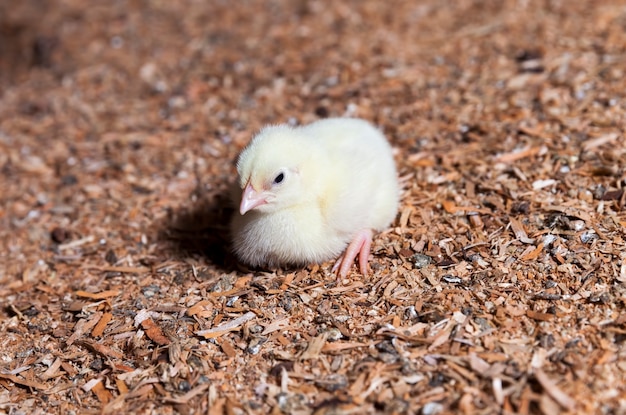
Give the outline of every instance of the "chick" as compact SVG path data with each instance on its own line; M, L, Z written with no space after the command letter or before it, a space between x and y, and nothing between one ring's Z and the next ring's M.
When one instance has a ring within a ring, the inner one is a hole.
M380 131L364 120L349 118L330 118L292 129L289 125L267 126L257 134L239 156L237 164L238 182L242 192L239 202L239 213L235 213L231 226L235 254L242 262L255 267L259 266L272 268L283 265L304 265L338 258L332 272L339 270L339 275L346 277L358 254L361 274L367 274L373 230L380 231L388 227L397 214L399 199L399 188L395 166L390 145Z

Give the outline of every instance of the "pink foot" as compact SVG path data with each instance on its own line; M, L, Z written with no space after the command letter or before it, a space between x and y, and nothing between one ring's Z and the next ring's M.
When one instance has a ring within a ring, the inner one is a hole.
M368 270L368 263L372 240L372 231L368 229L358 232L343 254L338 259L332 269L333 274L339 268L339 276L344 277L347 275L358 254L359 258L359 266L361 273L365 276Z

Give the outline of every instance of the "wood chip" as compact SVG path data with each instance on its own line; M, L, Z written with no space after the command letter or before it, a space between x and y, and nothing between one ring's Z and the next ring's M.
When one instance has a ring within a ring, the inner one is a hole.
M300 356L300 360L306 360L313 359L319 357L322 350L327 341L328 337L328 332L324 332L310 340L306 349Z
M67 339L66 343L69 347L76 341L82 337L85 333L90 331L98 322L101 318L103 314L102 312L96 312L88 319L80 319L74 327L74 331L71 336Z
M111 392L106 389L105 389L104 385L102 381L99 381L90 389L97 397L99 401L103 404L105 404L109 402L112 398L112 396Z
M95 266L90 268L105 272L133 273L140 274L145 273L150 271L150 269L145 267L139 267L117 266Z
M167 345L171 343L170 339L166 337L163 333L162 329L151 319L147 318L141 322L141 326L145 331L147 336L158 345Z
M232 344L229 340L226 339L221 342L221 346L222 350L227 356L228 358L232 358L236 357L237 354L235 349Z
M98 322L94 327L91 333L92 337L101 337L108 323L112 320L113 316L112 313L104 313Z
M524 149L501 155L496 158L496 162L505 163L512 163L519 160L529 157L531 157L539 153L541 147L534 147L528 146L524 148Z
M528 317L535 320L542 321L549 321L553 320L555 316L553 314L538 312L531 310L527 310L526 313L527 317Z
M595 138L585 141L582 146L584 151L589 151L603 145L611 143L615 141L619 138L619 134L615 133L608 133L610 134L605 134Z
M40 375L39 374L40 379L45 380L44 381L58 376L59 374L59 370L61 367L62 361L60 358L56 358L55 360L45 372Z
M213 328L205 330L201 330L196 332L197 335L202 336L206 338L212 338L219 337L231 331L237 330L245 323L255 318L256 318L256 314L252 312L247 312L247 313L237 318Z
M92 235L76 240L64 244L60 244L58 247L59 250L62 251L70 249L77 248L83 245L91 243L95 241L95 237Z
M537 380L548 394L560 405L565 409L572 411L576 406L576 402L562 391L541 369L534 369L534 375Z
M523 225L520 221L514 218L509 218L509 222L512 230L518 240L526 244L534 244L534 239L529 238Z
M76 294L79 297L94 299L95 300L99 300L106 299L118 296L122 293L121 292L116 290L107 290L109 291L105 291L96 293L92 293L84 291L77 291Z
M525 261L532 260L536 259L541 253L543 251L544 245L543 243L540 243L536 248L527 253L523 255L522 254L521 260Z
M40 390L45 390L49 388L45 384L34 381L27 380L20 377L16 375L7 374L0 372L0 379L8 380L18 385Z
M172 398L167 398L163 399L167 402L170 402L178 404L187 404L191 400L197 396L203 393L210 387L210 383L205 383L197 386L185 394L181 396Z
M187 309L186 313L188 316L192 316L197 315L205 318L211 316L213 313L212 302L208 300L201 300L195 304L191 307Z
M119 359L121 359L125 356L120 352L115 350L103 344L91 341L84 340L79 343L85 346L99 354L105 357L109 357Z

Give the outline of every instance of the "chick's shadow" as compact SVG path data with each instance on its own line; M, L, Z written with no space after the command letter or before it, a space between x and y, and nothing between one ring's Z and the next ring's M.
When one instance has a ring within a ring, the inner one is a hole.
M159 232L159 239L166 244L178 259L185 259L190 257L199 256L215 266L216 270L225 273L229 273L238 270L237 262L231 250L230 231L230 222L234 211L231 189L225 189L211 197L204 196L194 197L195 191L190 200L197 199L194 203L176 210L171 210Z

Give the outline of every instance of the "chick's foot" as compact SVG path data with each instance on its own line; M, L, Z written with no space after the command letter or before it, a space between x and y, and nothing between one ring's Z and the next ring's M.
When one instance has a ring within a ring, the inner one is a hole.
M338 259L332 269L333 274L339 269L338 275L341 277L346 277L350 269L358 254L359 257L359 267L362 275L367 275L369 257L372 241L372 232L369 228L358 232L343 254Z

